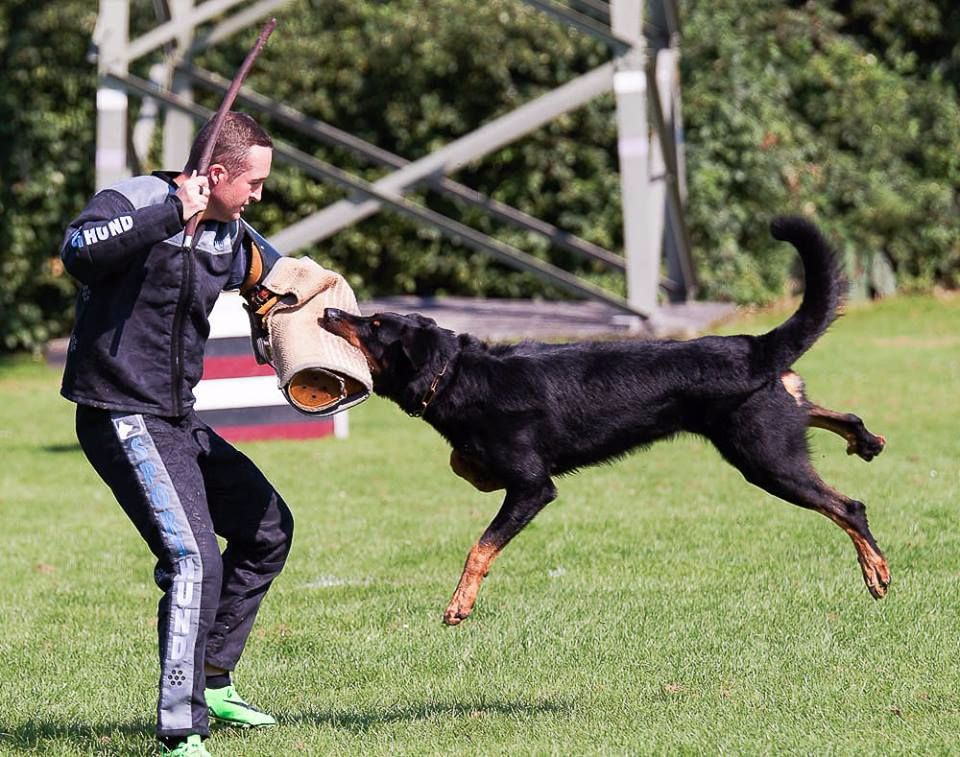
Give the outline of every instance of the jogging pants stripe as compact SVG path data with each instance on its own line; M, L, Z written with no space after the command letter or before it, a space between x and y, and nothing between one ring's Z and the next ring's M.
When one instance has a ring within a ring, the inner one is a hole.
M158 714L160 731L174 731L193 728L191 701L194 682L194 658L199 624L203 570L199 549L170 476L141 415L110 413L113 426L124 452L135 471L158 528L173 571L173 585L169 591L170 607L165 645L161 652L161 676Z

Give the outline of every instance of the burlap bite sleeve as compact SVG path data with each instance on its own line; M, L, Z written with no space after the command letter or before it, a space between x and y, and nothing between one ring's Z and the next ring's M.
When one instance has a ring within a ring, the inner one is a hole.
M342 276L321 266L309 258L283 258L278 260L262 283L263 287L278 295L279 299L264 317L270 361L277 374L279 387L294 408L313 415L331 415L366 400L372 389L372 378L363 354L343 339L324 330L318 323L326 307L334 307L357 315L359 311L354 293Z

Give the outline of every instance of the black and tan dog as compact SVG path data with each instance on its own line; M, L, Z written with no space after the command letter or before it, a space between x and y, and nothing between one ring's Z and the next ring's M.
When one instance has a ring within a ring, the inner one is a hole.
M876 599L884 595L890 579L889 567L868 527L864 505L826 485L811 467L807 441L807 427L827 428L847 439L847 451L869 461L882 450L886 440L867 431L858 416L832 412L807 400L801 378L790 368L834 320L844 290L835 257L817 229L805 219L787 217L772 223L773 237L793 243L803 262L807 286L799 310L777 328L760 336L712 336L686 341L639 341L488 345L467 334L458 335L419 315L380 314L364 318L328 308L320 325L350 342L366 355L373 375L375 392L391 399L409 414L424 418L452 444L452 470L482 491L505 489L505 498L497 515L469 553L462 576L443 618L447 624L457 624L471 613L483 578L501 549L557 494L552 477L621 456L633 449L685 431L704 436L752 483L791 503L820 512L841 527L853 541L867 588Z

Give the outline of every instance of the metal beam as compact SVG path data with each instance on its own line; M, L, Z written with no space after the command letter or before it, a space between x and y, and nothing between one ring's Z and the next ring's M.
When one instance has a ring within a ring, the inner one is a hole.
M192 101L181 98L152 82L133 75L114 71L105 74L105 81L112 86L141 97L151 97L167 106L191 115L195 121L203 123L214 115L213 111Z
M657 286L663 286L673 298L691 296L696 284L683 215L683 146L675 147L679 125L679 93L676 81L658 82L657 73L675 75L680 23L676 0L572 0L574 8L554 0L525 0L528 4L596 38L615 51L617 59L566 84L456 140L413 163L254 93L240 99L255 101L274 118L304 133L350 150L396 171L372 184L283 144L275 145L278 158L293 163L311 175L347 188L352 196L282 230L272 241L285 253L327 237L385 207L438 229L444 234L520 270L534 272L567 291L607 302L637 316L655 312ZM447 178L450 173L520 137L612 88L616 95L624 211L625 259ZM179 57L187 57L251 24L290 0L255 0L247 8L218 23L215 17L246 0L208 0L191 11L192 0L167 0L176 10L174 18L129 44L101 46L98 103L98 182L101 163L125 155L123 148L113 148L109 133L120 134L126 143L126 90L138 91L173 106L172 119L182 119L182 111L204 120L211 112L126 75L129 62L177 39ZM420 205L404 199L403 193L423 184L517 227L543 235L555 246L627 272L628 302L549 264ZM176 80L183 94L189 94L188 66L178 68ZM216 23L202 36L190 39L198 25L212 20ZM669 278L660 280L661 252L665 247ZM97 27L113 28L112 15L101 12ZM101 8L122 3L129 13L129 0L101 0ZM115 111L110 128L105 127L109 110ZM122 105L123 124L115 118ZM166 141L188 144L189 138ZM643 18L649 1L650 18Z
M610 14L609 3L599 0L572 0L572 7L576 10L584 14L609 24L609 18Z
M523 0L528 4L536 8L542 12L570 25L608 45L615 55L620 55L628 51L631 47L631 43L621 38L611 30L609 25L552 0Z
M126 58L128 62L132 61L173 40L185 32L191 30L202 23L211 19L245 0L208 0L191 13L171 20L157 27L131 42L126 51ZM111 65L114 61L106 60L107 65Z
M676 39L681 35L680 14L677 0L662 0L662 5L666 29L672 40Z
M612 5L594 0L573 0L573 6L583 6L586 11L552 0L522 0L544 13L572 26L608 45L615 55L623 55L632 48L633 44L611 29ZM641 19L641 27L645 36L652 38L668 33L671 28L670 24L675 17L668 14L667 18L660 18L655 11L649 19ZM650 2L651 9L656 10L658 2Z
M594 0L574 0L586 13L552 0L524 0L531 5L609 44L618 56L614 87L617 101L621 185L623 191L625 252L629 298L633 306L652 313L656 306L656 285L651 282L658 281L673 301L690 299L696 291L696 280L684 215L684 165L682 147L676 145L682 130L680 123L678 69L680 22L676 0L613 0L606 5ZM659 272L661 258L665 258L669 275L661 280Z
M410 201L400 195L376 186L280 142L274 146L275 152L314 176L333 182L347 189L375 197L379 203L407 217L438 229L450 240L486 254L514 269L534 274L561 289L577 296L605 302L628 314L644 317L645 313L635 309L624 299L585 281L561 269L434 211Z
M431 175L426 180L431 188L481 210L498 219L515 227L542 235L558 248L601 263L620 272L626 270L623 257L498 201L448 178ZM409 165L409 161L317 119L312 118L294 109L274 101L245 86L238 93L237 100L250 105L279 122L301 133L334 146L346 149L376 164L393 168L400 168ZM183 66L178 69L200 84L218 93L225 92L230 85L230 80L195 66Z
M142 173L145 166L149 165L150 152L158 122L161 116L159 104L152 98L144 97L141 102L137 118L132 129L131 144L140 168L136 169L136 173ZM167 44L164 51L164 61L150 65L148 74L151 81L164 88L169 88L171 77L171 65L170 60L173 44ZM170 12L166 0L153 0L152 4L158 25L170 20Z
M610 88L613 77L613 63L607 63L487 124L465 136L377 181L374 187L387 192L403 192L433 175L441 176L454 172L465 164L492 152L545 124L560 115L576 108ZM374 199L348 199L339 202L283 230L273 240L281 251L292 251L332 235L340 230L372 215L380 209L380 203Z
M393 191L365 181L329 164L281 142L275 140L274 153L277 158L293 164L317 178L334 183L350 191L375 198L377 203L411 219L437 228L449 239L491 256L509 267L534 274L563 290L578 296L605 302L628 314L644 317L645 313L638 311L623 299L599 287L584 281L561 269L434 211L412 202ZM130 75L123 76L107 75L111 85L124 88L143 96L152 96L170 106L188 112L199 120L207 120L213 114L210 110L161 90L150 82Z
M264 17L271 14L280 7L290 2L290 0L261 0L253 5L240 11L213 27L209 32L198 36L189 49L186 57L193 57L210 46L231 36L235 33L255 24Z
M664 220L664 188L662 162L658 154L656 133L649 128L647 112L647 74L642 62L630 63L622 59L614 84L617 103L618 147L624 231L624 250L626 262L628 298L633 308L652 314L657 308L657 285L661 276L660 270Z
M578 296L605 302L626 313L643 316L625 300L599 287L584 281L561 269L434 211L410 201L397 194L392 194L317 159L281 143L275 149L280 157L284 157L314 176L336 183L345 188L373 196L386 207L407 217L438 229L451 241L462 244L487 255L516 270L532 273L563 290Z

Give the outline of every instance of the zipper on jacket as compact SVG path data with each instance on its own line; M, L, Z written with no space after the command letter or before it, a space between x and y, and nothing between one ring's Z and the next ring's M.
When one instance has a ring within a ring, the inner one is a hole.
M185 318L193 285L194 263L194 249L181 247L181 253L184 257L181 278L181 286L174 321L171 343L172 395L172 403L174 415L178 417L183 414L182 398L180 389L184 376L184 347L183 342L185 327ZM203 231L198 229L196 240Z

